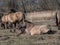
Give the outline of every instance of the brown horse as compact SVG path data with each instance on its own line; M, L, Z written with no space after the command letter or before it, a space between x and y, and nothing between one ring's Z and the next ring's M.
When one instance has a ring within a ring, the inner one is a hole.
M19 36L21 34L30 34L30 32L31 28L35 25L33 23L26 20L25 21L26 26L25 24L25 26L20 28L21 32L18 34L16 35ZM22 25L23 24L19 25L22 26Z
M13 13L2 16L2 20L1 18L2 22L6 22L13 23L13 22L22 20L23 16L23 13L21 12L15 12L17 13Z
M51 30L50 29L48 26L49 25L34 25L33 27L32 23L29 27L27 25L27 28L25 30L27 34L34 35L39 34L46 33Z
M60 22L60 11L57 11L56 18L56 25L59 26Z
M15 29L14 24L16 21L20 22L21 21L23 17L23 13L21 12L15 12L17 13L13 13L7 14L2 16L1 20L4 25L5 23L5 27L7 27L6 23L7 24L8 22L8 27L12 25L13 27L13 29L14 27Z
M26 20L25 23L26 21L26 26L25 33L30 34L31 27L32 29L34 26L34 24L33 23Z
M60 29L60 11L57 11L56 16L56 26L58 26L59 31Z

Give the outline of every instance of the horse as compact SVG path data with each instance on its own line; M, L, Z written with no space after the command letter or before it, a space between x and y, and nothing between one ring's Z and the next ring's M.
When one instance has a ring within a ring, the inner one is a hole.
M13 13L2 16L2 20L1 18L2 22L8 22L12 23L16 21L20 21L23 17L23 16L22 12L15 12L17 13Z
M56 27L57 25L59 30L60 28L60 11L57 11L55 18L56 16Z
M27 25L27 29L26 27L25 31L27 34L32 36L38 34L42 34L47 33L51 30L50 29L48 25L32 25L32 24L28 27Z
M35 25L33 23L27 20L24 20L25 24L24 28L23 26L22 28L22 24L20 24L21 27L20 28L21 32L18 34L16 35L18 36L22 34L31 34L29 33L30 29ZM21 21L21 23L22 23L22 22Z
M2 23L3 24L8 24L9 26L13 24L13 26L15 29L14 24L16 22L20 22L21 21L23 17L23 13L21 12L15 12L17 13L12 13L4 15L3 15L1 19ZM6 25L4 26L7 27Z

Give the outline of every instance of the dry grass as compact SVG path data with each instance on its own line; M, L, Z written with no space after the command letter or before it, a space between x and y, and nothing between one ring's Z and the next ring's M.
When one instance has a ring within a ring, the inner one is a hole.
M16 35L19 33L19 30L18 30L14 33L9 32L8 28L7 30L0 30L0 36L4 35L2 36L6 35L4 36L9 37L8 39L4 40L0 40L0 45L60 45L60 30L56 29L58 28L54 26L51 26L52 30L56 31L56 33L54 34L48 34L36 35L32 36L28 35L28 36L23 34L17 37Z
M54 34L41 34L41 35L34 35L34 36L30 36L30 35L24 35L23 33L22 35L16 36L17 34L19 34L20 30L17 30L15 33L11 33L11 32L10 33L8 29L5 30L0 30L0 36L10 37L9 38L2 40L0 39L0 45L60 45L60 30L57 29L57 27L55 26L56 24L55 24L55 18L53 18L49 20L43 20L42 22L41 20L39 22L36 21L36 22L34 22L35 24L42 25L42 24L50 24L51 25L51 29L56 32ZM1 37L0 38L1 38Z

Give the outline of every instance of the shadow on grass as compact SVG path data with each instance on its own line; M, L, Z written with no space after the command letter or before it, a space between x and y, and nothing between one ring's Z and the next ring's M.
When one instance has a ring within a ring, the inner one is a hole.
M55 31L49 30L51 31L49 31L46 33L43 34L55 34L57 32Z

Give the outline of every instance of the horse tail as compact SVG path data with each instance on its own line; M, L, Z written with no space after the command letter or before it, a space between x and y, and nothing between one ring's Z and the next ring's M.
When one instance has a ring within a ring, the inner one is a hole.
M56 18L56 26L58 26L58 21L57 12L55 16Z

